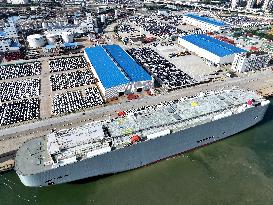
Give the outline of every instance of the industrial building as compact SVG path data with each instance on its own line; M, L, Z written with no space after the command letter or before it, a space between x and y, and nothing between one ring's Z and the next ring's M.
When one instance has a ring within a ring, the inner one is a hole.
M34 35L29 35L27 38L28 43L30 48L39 48L44 46L46 42L45 41L44 37L42 35L38 34L32 34Z
M14 39L16 40L7 37L6 33L2 31L1 33L0 31L0 52L3 53L8 52L19 51L20 47L20 45L17 41L17 39Z
M20 44L16 42L11 40L12 39L1 39L0 37L0 53L11 52L19 51L20 47Z
M236 54L231 68L235 71L238 72L240 72L255 71L255 70L267 67L270 60L270 55L267 53L239 53L241 54Z
M67 22L67 19L62 19L64 20L54 22L48 21L43 22L42 25L43 29L47 32L44 33L49 33L53 34L60 35L65 32L67 32L75 34L81 34L86 32L90 32L94 31L94 28L98 26L97 19L93 17L90 13L87 13L85 19L74 19L74 23L72 24ZM105 15L104 17L103 16L105 22Z
M18 41L18 35L15 23L13 18L11 17L9 17L3 28L3 31L0 31L0 52L4 53L7 52L15 52L19 51L20 47L20 45Z
M200 28L205 31L220 31L226 29L230 27L231 26L226 23L212 18L202 16L192 13L188 13L183 16L183 22L190 25Z
M94 75L98 80L97 84L100 89L106 100L109 99L127 94L149 90L153 87L153 78L139 65L134 61L135 60L118 45L105 45L103 46L97 46L84 49L84 55L87 60Z
M18 35L16 26L15 22L13 18L8 18L7 23L5 23L5 25L3 29L4 32L7 38L11 38L16 39L18 38Z
M245 50L237 47L231 44L227 43L206 35L202 34L192 34L194 35L189 35L178 38L178 43L182 46L190 51L214 64L225 64L232 63L234 59L236 53L242 53L247 51Z

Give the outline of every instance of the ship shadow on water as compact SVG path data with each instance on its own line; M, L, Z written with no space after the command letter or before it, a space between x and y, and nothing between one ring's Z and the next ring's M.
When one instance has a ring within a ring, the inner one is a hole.
M74 185L81 184L87 184L93 182L95 182L101 179L106 179L104 178L110 177L114 175L119 174L130 171L132 170L128 170L126 171L115 173L101 175L87 178L74 181L70 182L67 183L70 184ZM266 112L263 119L256 125L254 126L259 126L271 121L273 121L273 99L271 99L271 103L270 103ZM210 144L206 144L206 145L194 148L190 150L188 150L166 158L152 163L144 166L142 167L148 166L163 160L170 158L176 157L182 154L193 151L202 147L209 145ZM234 135L227 137L229 138L233 136L235 136ZM219 141L226 140L224 139L220 140L217 141ZM251 127L247 129L245 130L251 129ZM246 131L244 130L239 133ZM211 144L213 144L212 142Z
M107 174L96 176L91 177L77 180L75 181L69 182L67 183L73 185L82 184L87 184L93 182L99 181L100 179L104 179L111 176L116 175L113 173L111 174ZM123 172L118 172L121 173Z
M270 103L266 112L263 119L261 119L263 120L256 125L260 125L273 120L273 98L271 98L271 103Z

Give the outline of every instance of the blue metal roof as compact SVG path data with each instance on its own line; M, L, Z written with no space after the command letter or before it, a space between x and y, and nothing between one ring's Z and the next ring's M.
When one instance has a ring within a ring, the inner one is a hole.
M55 49L57 47L54 45L46 45L45 48L48 49Z
M66 47L74 47L78 46L78 43L74 42L69 42L71 43L64 43L63 45Z
M90 61L97 73L99 77L101 82L106 89L124 84L126 84L130 82L134 82L152 80L151 76L139 65L118 45L108 45L104 46L97 46L89 48L85 48L85 51Z
M136 63L134 59L125 52L120 46L116 45L105 45L107 46L103 46L112 57L126 73L131 80L131 81L136 82L141 81L145 81L152 80L151 76L138 64Z
M11 47L18 47L19 49L20 45L19 43L13 41L10 46Z
M194 14L188 13L190 14L186 14L184 15L195 19L201 21L211 24L215 25L216 26L226 26L227 24L225 22L217 20L212 18L201 16Z
M109 88L124 84L126 84L130 82L120 70L110 57L102 46L97 46L95 47L89 48L85 48L85 52L87 55L92 65L96 71L98 75L101 82L106 89Z
M246 50L239 48L233 45L219 40L209 36L202 34L192 34L194 35L189 35L181 37L183 39L195 45L212 53L220 57L221 57L237 53L246 52Z

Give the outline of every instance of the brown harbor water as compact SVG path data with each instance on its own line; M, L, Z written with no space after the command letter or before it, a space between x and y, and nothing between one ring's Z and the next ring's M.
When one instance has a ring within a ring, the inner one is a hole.
M99 178L95 178L66 184L40 188L31 188L25 187L21 183L15 172L10 172L0 175L0 205L51 205L55 204L62 205L74 205L78 204L83 205L95 204L140 205L145 204L149 205L158 204L214 205L273 205L273 99L271 99L271 104L263 121L254 127L233 136L227 139L176 157L149 166L126 172Z

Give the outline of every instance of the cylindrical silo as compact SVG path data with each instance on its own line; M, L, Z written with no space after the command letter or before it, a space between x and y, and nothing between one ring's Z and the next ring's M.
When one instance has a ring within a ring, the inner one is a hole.
M37 48L42 47L45 45L45 40L43 36L39 34L35 34L33 35L29 35L27 38L27 42L28 40L29 47L33 48Z
M58 37L56 36L58 35L52 34L47 34L46 36L48 44L50 45L54 45L56 42Z
M69 32L62 32L62 34L61 35L64 43L68 43L73 42L74 38L74 37L73 33Z

